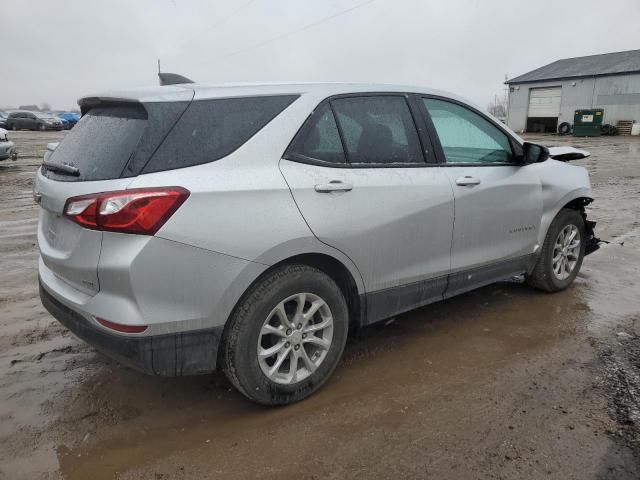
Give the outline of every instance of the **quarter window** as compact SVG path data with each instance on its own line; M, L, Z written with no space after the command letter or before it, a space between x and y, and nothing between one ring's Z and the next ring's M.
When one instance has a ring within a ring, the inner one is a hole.
M423 163L424 159L415 125L405 98L398 96L357 96L359 97L340 98L332 101L343 136L349 163L363 164Z
M241 146L276 117L298 97L297 95L243 97L193 101L167 136L141 173L147 173L187 167L211 162L227 156Z
M512 152L510 143L507 135L489 121L471 110L451 102L428 98L422 98L428 111L440 141L447 163L504 163L512 161Z
M335 119L329 104L325 103L315 112L311 118L307 128L303 129L299 138L297 138L292 149L291 153L295 155L300 155L310 158L333 163L345 163L345 156Z

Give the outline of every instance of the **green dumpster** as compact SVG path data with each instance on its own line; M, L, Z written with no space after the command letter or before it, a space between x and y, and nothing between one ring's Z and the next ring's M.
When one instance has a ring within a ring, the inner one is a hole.
M574 117L573 136L584 137L592 137L601 135L601 128L603 121L604 112L603 109L583 109L575 111Z

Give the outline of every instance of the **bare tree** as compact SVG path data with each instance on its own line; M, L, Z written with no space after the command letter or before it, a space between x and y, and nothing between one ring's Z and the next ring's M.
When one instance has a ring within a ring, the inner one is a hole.
M497 95L496 95L493 102L489 103L487 109L489 113L498 118L503 118L507 116L507 107L506 102Z

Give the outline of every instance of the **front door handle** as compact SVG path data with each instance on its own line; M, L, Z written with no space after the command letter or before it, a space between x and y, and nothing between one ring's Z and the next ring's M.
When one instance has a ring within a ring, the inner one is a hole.
M460 177L455 180L456 185L461 186L473 186L478 185L481 183L480 179L475 178L470 176L463 176L465 177Z
M314 188L316 192L321 193L325 193L338 192L342 191L347 192L352 190L353 186L349 184L334 180L329 182L328 184L317 184Z

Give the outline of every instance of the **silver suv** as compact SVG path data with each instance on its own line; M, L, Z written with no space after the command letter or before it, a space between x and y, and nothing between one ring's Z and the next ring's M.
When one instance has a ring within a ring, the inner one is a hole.
M583 208L593 200L587 170L547 157L580 158L588 154L569 148L555 150L524 142L501 123L458 97L432 90L384 85L304 84L211 87L192 84L113 93L81 98L82 119L57 147L51 146L35 181L35 197L42 207L38 229L40 293L44 306L75 334L105 353L133 367L152 374L172 376L209 373L220 367L240 392L262 404L284 404L308 397L330 377L343 351L349 331L491 283L524 274L529 284L548 293L566 289L577 275L584 256L599 245Z

